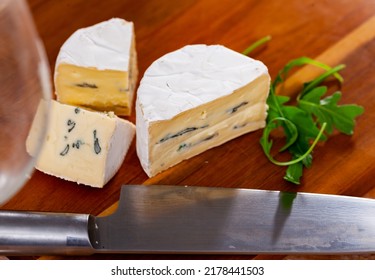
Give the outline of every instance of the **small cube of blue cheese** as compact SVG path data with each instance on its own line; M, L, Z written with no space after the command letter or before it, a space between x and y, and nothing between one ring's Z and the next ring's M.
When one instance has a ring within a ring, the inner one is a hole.
M77 107L60 103L56 101L52 101L49 119L49 126L44 143L36 164L36 168L42 172L62 178L71 181L95 187L101 188L113 177L120 167L123 161L135 134L135 126L130 122L120 118L111 113L94 112ZM43 111L38 110L26 144L27 150L30 155L35 155L36 142L38 138L39 123L37 119L42 117Z

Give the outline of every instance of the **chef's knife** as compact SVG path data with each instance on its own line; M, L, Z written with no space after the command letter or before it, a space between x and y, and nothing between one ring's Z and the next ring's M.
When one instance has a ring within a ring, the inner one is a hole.
M7 255L83 254L106 253L190 253L233 254L324 254L375 253L375 200L342 196L243 189L181 186L147 186L127 185L122 187L120 200L116 212L112 215L101 217L80 214L42 213L14 211L0 211L0 253Z

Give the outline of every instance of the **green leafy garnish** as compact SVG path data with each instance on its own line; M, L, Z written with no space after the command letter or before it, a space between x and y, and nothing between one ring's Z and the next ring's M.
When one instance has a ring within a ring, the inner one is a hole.
M242 52L244 55L248 55L257 48L262 45L271 40L271 36L267 36L265 37L264 37L260 39L251 45Z
M342 84L343 79L339 72L346 66L340 65L335 67L331 67L325 64L307 57L302 57L290 61L278 74L271 84L267 103L269 107L266 123L260 143L267 158L273 163L280 166L287 166L286 173L284 179L295 184L299 184L305 168L311 167L313 158L312 153L314 148L319 141L325 141L335 130L348 135L353 135L355 123L355 118L364 112L363 107L354 104L346 105L338 105L339 100L341 99L342 93L337 91L327 96L328 87L321 85L327 78L333 76ZM303 66L309 64L323 69L325 72L313 80L304 84L301 91L295 100L290 100L290 97L276 94L276 87L285 81L289 72L294 68ZM282 127L285 138L285 144L278 152L289 152L291 159L287 161L279 161L274 158L271 153L273 142L270 136L272 132ZM245 50L247 55L252 50L260 45L259 42L263 43L268 41L268 39L260 40Z

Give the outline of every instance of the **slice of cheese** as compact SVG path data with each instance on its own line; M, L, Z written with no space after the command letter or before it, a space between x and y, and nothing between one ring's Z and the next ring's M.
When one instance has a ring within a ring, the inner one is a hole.
M133 23L117 18L116 18L85 28L78 30L70 36L61 48L56 61L54 79L57 98L60 102L89 108L101 111L112 111L118 115L130 115L138 75L134 28Z
M136 112L137 154L146 173L151 177L168 168L211 148L222 144L234 138L254 130L264 127L268 108L266 102L269 93L270 79L266 66L261 62L250 58L219 45L190 45L159 58L147 69L137 91Z
M36 165L37 169L48 174L79 183L95 187L101 188L113 177L120 167L124 159L130 145L135 134L135 127L132 123L117 117L112 113L105 113L89 111L81 108L52 101L51 105L50 122L48 132ZM34 155L38 133L40 122L36 121L45 115L43 110L38 110L36 115L26 144L27 150L30 155Z

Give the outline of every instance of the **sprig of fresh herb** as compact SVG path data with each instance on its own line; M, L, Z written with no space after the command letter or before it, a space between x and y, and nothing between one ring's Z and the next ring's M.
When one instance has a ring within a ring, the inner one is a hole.
M346 105L338 105L338 101L341 99L342 93L338 90L331 95L324 97L329 89L321 84L329 77L333 76L342 84L343 79L339 72L346 66L340 65L335 67L331 67L325 64L307 57L302 57L290 61L278 74L271 84L267 103L269 107L266 124L260 142L264 152L268 159L273 163L280 166L287 166L286 173L284 179L295 184L299 184L303 173L304 168L309 168L312 164L312 153L314 148L319 141L325 141L329 135L331 135L336 128L339 132L349 135L353 134L355 123L355 118L362 114L364 111L363 107L354 104ZM303 66L305 65L312 65L323 69L324 73L311 81L304 84L301 91L292 104L289 96L276 95L276 87L285 81L289 72L294 68ZM270 134L282 126L286 141L286 143L278 152L288 151L291 156L291 160L284 162L280 162L273 157L271 152L273 144ZM266 36L267 39L261 39L245 50L247 54L263 43L268 41L270 37Z
M248 55L257 48L262 45L266 43L271 40L271 36L268 36L264 37L255 42L247 48L242 52L244 55Z

